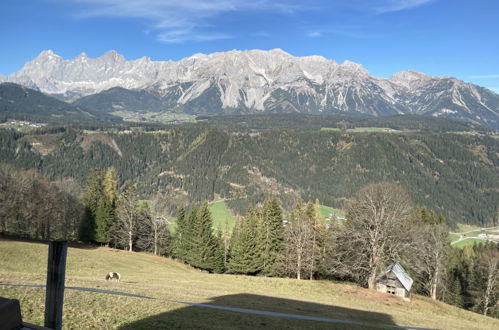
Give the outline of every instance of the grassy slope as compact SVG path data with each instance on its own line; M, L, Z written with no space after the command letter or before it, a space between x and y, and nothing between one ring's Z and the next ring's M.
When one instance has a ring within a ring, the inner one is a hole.
M488 240L479 238L478 237L479 234L490 234L495 235L499 234L499 227L483 228L477 226L462 224L458 224L458 232L453 232L449 234L452 246L458 248L473 244L486 242Z
M341 216L345 216L345 212L343 210L330 207L329 206L321 205L320 208L320 212L322 216L326 218L329 217L330 214L335 214Z
M196 270L175 261L148 255L103 248L69 248L66 278L66 286L80 286L122 291L178 301L203 302L228 306L316 316L393 324L449 329L499 329L499 321L424 298L418 296L409 303L392 296L371 291L346 284L337 284L326 281L304 281L255 277L207 274ZM143 300L138 298L120 297L103 294L66 290L64 310L64 328L110 328L133 329L169 328L231 329L235 327L250 329L258 328L361 329L357 326L335 325L320 322L252 315L191 307L172 302ZM44 284L46 267L47 246L43 244L0 240L0 282ZM20 298L25 321L42 324L44 294L42 289L8 287L0 286L0 296ZM120 283L105 282L104 277L108 271L119 271L123 277Z
M224 227L226 222L228 226L232 229L235 224L237 220L236 216L230 211L224 201L217 201L209 204L209 209L212 215L214 223L215 228L219 228L220 229Z
M452 246L456 248L460 248L468 245L472 245L474 244L487 242L487 240L476 238L466 238L462 240L452 245Z

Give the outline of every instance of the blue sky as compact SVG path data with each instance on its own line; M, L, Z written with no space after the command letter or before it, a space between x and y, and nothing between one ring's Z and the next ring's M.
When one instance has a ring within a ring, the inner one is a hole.
M385 77L402 70L410 69L433 75L449 75L499 91L499 0L346 0L204 0L19 0L0 2L0 73L8 75L20 69L24 63L32 59L45 49L50 49L68 60L83 52L94 58L113 48L130 59L148 56L155 60L180 59L199 52L206 53L236 49L265 49L280 48L296 56L319 55L341 62L347 59L361 64L374 75Z

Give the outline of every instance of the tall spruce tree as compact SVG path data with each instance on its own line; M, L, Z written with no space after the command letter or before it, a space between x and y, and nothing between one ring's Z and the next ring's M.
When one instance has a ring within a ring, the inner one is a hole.
M258 230L259 214L257 210L253 209L249 209L246 216L238 221L232 235L230 247L229 272L239 274L256 274L262 270L260 250L258 244L260 243L255 239L258 235Z
M117 198L118 178L116 169L113 167L109 167L106 171L103 177L103 192L104 196L108 199L114 208Z
M196 220L192 235L192 245L188 255L188 262L193 266L213 272L221 272L220 265L223 267L223 251L221 254L221 244L219 239L213 232L213 222L211 214L209 210L207 202L205 201L197 213Z
M195 238L196 240L198 221L198 216L199 210L196 206L191 206L188 216L185 217L184 220L182 232L181 247L180 246L182 258L181 259L185 262L194 265L194 263L198 262L199 257L194 250L194 247L196 243Z
M186 217L185 209L182 205L178 211L177 215L176 228L173 244L173 255L177 258L185 261L185 242L186 228L185 230L187 218Z
M98 243L104 244L108 244L110 240L110 231L113 224L114 216L114 207L112 203L106 196L102 196L102 197L99 201L95 216L95 225L93 235L93 240Z
M273 276L277 275L277 268L276 261L282 249L284 228L283 223L282 210L279 202L276 197L272 197L264 202L260 221L258 238L261 255L260 261L263 274L267 276Z
M95 233L97 225L96 222L96 216L99 203L103 195L103 185L102 185L104 174L102 170L98 169L93 169L88 177L86 186L85 186L82 198L85 210L80 229L80 240L87 241L95 241Z

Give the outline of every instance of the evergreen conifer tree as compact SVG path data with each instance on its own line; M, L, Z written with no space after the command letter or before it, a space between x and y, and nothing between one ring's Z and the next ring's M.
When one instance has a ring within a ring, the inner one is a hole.
M95 225L93 237L94 241L99 243L108 244L110 240L110 231L113 223L114 215L114 207L105 195L100 200L96 211L95 218Z
M195 267L207 270L211 272L220 271L220 265L223 265L223 254L220 252L221 244L218 238L214 235L212 227L213 227L213 222L211 214L208 208L207 201L201 207L197 213L197 217L195 217L195 225L192 234L192 245L188 255L189 263Z
M185 227L186 223L186 218L185 207L181 206L178 211L177 215L176 228L174 239L173 253L176 258L183 260L185 260L185 239L186 231Z
M87 179L87 184L84 189L82 200L85 208L84 217L82 220L80 231L80 239L84 241L95 241L95 233L97 225L96 222L96 215L99 202L103 195L103 187L102 183L104 174L101 169L93 169Z
M261 252L261 256L260 261L263 275L274 276L277 274L276 260L282 249L284 228L283 225L282 210L276 197L272 197L271 199L267 199L264 203L261 215L258 238L259 236L259 248Z
M87 211L88 221L92 224L91 229L91 240L103 244L108 244L110 240L110 232L113 225L116 205L117 193L117 176L115 168L109 168L104 172L99 169L93 170L89 178L87 186L85 189L84 198L85 204L88 209Z
M182 232L182 236L180 249L181 249L182 260L194 266L194 263L198 263L199 256L195 254L199 251L194 251L194 247L196 243L196 239L198 222L198 214L199 210L195 206L191 206L190 212L184 219L183 227Z
M463 301L462 291L462 287L460 279L456 277L453 284L451 295L451 299L450 303L458 307L462 308L464 304Z
M236 225L231 239L230 250L229 270L231 273L244 274L255 274L261 271L261 260L260 256L261 250L258 245L260 243L255 239L258 234L258 227L259 215L257 211L253 209L249 209L246 217L239 220Z

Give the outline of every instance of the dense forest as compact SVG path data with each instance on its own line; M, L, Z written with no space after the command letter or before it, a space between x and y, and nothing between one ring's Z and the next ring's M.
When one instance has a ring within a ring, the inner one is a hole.
M367 127L383 127L397 130L408 131L433 132L462 132L469 131L490 132L490 129L473 123L429 116L407 115L400 115L381 117L376 117L365 115L347 114L341 115L317 115L295 114L259 114L245 115L201 116L197 117L198 120L203 120L210 124L221 126L227 129L239 128L258 129L276 129L319 130L322 128L332 128L347 129Z
M297 200L320 200L322 204L342 208L346 199L368 182L393 181L402 184L414 201L444 214L450 224L459 222L482 225L492 224L498 222L499 142L493 135L468 132L466 127L447 127L437 126L431 132L414 131L389 133L311 130L281 129L227 128L224 124L202 123L167 127L153 126L137 127L78 128L70 127L47 128L25 133L9 130L0 130L0 162L9 163L21 169L36 169L54 181L72 179L82 187L89 172L94 168L115 167L121 183L133 180L142 199L154 199L160 196L173 215L177 204L223 198L236 213L244 214L248 206L256 204L273 194L278 196L285 210L290 210ZM394 128L408 129L419 124L409 121ZM440 129L460 129L461 133L442 133Z

